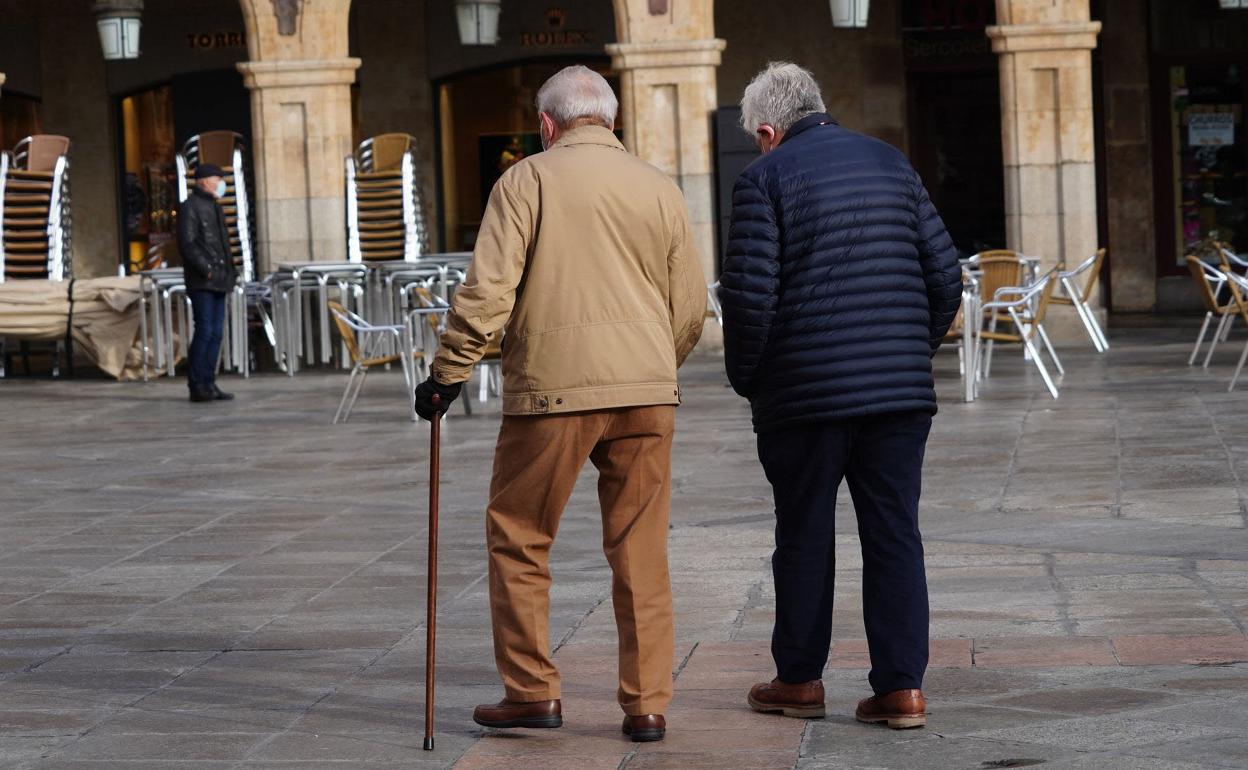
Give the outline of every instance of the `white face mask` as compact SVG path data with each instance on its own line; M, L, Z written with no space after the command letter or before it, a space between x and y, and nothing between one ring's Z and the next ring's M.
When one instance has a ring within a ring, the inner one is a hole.
M227 189L226 181L222 180L217 183L215 191L215 196L218 198L222 198L225 196Z

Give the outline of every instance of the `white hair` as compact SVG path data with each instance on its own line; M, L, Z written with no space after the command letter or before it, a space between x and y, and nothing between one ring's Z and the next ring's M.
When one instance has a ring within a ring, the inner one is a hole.
M599 74L582 65L575 65L564 68L547 80L538 91L536 98L537 112L548 114L562 130L578 119L589 119L599 121L606 126L613 126L618 110L618 100L607 81Z
M826 111L818 83L809 71L795 64L787 62L771 62L751 80L744 92L741 104L741 125L748 134L755 135L761 125L769 125L778 132L786 131L794 124L809 114Z

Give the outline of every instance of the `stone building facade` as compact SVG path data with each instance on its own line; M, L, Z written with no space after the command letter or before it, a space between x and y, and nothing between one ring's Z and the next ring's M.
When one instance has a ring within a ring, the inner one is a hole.
M1248 63L1248 11L1220 11L1216 0L1115 0L1061 0L872 0L867 29L834 29L827 0L793 0L782 5L717 0L504 0L498 45L461 46L450 0L145 0L140 59L103 62L89 5L85 0L0 0L0 141L10 144L24 129L66 134L73 140L76 261L79 274L112 274L160 232L149 209L168 203L151 184L162 161L192 132L229 127L245 135L255 170L260 264L344 258L343 159L363 137L400 130L418 138L422 189L433 250L470 248L499 146L531 143L533 92L544 76L568 62L583 61L605 73L621 92L621 136L632 150L673 176L684 190L711 275L718 261L717 225L734 168L729 150L748 160L748 139L732 134L732 110L749 78L769 60L791 59L811 68L823 85L829 110L843 123L909 151L964 251L1006 246L1071 265L1103 245L1109 248L1106 303L1119 312L1190 308L1195 300L1178 268L1184 236L1210 231L1248 251L1248 202L1233 177L1246 171L1243 88L1236 69ZM1190 114L1226 113L1198 119L1225 148L1214 151L1216 169L1189 169L1194 150L1184 142ZM1192 99L1181 94L1185 77L1195 83ZM1207 187L1192 204L1184 190Z

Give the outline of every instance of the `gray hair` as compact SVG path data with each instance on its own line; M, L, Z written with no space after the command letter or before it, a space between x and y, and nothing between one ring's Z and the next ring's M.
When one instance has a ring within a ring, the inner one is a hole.
M575 65L564 68L547 80L538 91L536 98L536 111L549 115L560 128L566 128L576 120L586 118L600 121L607 126L613 125L618 111L618 100L607 81L599 74L582 65Z
M807 115L826 111L818 83L809 71L795 64L787 62L771 62L751 80L744 92L741 104L741 125L747 133L754 135L762 124L770 125L778 132L786 131L794 124Z

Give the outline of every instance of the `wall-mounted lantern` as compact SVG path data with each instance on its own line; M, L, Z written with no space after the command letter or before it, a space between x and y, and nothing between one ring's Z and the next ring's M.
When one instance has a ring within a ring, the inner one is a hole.
M498 33L499 19L501 13L501 0L456 0L455 4L460 40L463 45L496 45L499 39Z
M104 59L111 60L136 59L141 54L139 46L143 0L96 0L92 8L96 18Z
M863 28L867 27L869 5L869 0L831 0L831 6L834 26L840 28Z

